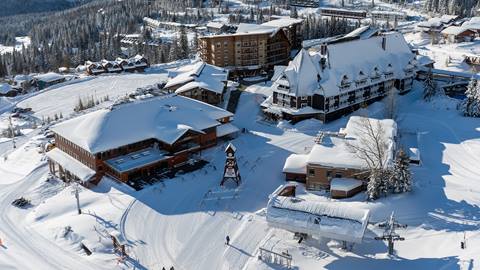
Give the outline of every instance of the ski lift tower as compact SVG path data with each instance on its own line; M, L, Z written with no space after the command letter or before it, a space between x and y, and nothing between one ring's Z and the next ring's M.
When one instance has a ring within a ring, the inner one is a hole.
M223 178L220 184L221 186L225 186L224 185L227 180L231 180L235 182L237 186L239 186L241 181L241 177L239 171L238 166L235 155L236 149L236 147L231 143L229 143L226 148L225 150L226 156L226 161L224 171Z

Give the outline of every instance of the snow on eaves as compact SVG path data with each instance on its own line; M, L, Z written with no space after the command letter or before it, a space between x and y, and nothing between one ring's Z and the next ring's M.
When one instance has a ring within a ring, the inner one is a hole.
M357 243L361 243L370 217L370 211L362 209L353 208L344 203L334 202L324 202L296 197L284 197L274 193L270 197L267 207L266 218L269 225L294 232L300 232L319 237L323 237L338 240Z
M232 117L231 113L222 109L190 98L175 95L163 96L115 106L111 109L101 109L55 125L52 130L56 133L91 153L98 153L148 139L154 138L171 145L189 130L195 131L215 127L221 124L216 120L226 117Z
M290 95L299 96L310 96L315 93L329 97L334 96L339 94L339 87L344 79L352 85L357 81L361 80L363 76L370 75L377 72L381 76L386 73L393 72L396 78L401 78L405 77L405 68L409 67L414 68L414 55L402 34L396 32L392 32L366 39L359 39L335 43L327 45L327 54L323 57L319 51L310 53L305 50L301 50L294 59L284 71L285 76L281 76L272 86L276 91L283 92L287 91ZM385 37L385 49L381 46ZM322 68L321 62L324 57L325 64ZM368 79L365 87L371 83Z
M170 72L168 76L172 77L165 86L165 88L169 88L178 87L175 93L180 93L191 90L191 89L200 88L211 91L217 94L222 94L224 89L225 83L228 78L228 70L214 66L200 61L194 64L182 67L177 70Z

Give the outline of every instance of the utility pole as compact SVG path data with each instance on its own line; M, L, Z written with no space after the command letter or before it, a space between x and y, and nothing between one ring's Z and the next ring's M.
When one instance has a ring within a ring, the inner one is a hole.
M379 237L375 237L375 240L388 241L388 254L393 256L394 252L394 241L404 241L405 239L404 237L400 237L400 235L395 232L395 229L400 228L405 228L408 226L406 225L400 224L396 222L394 216L394 212L392 212L391 216L386 221L379 224L377 225L381 228L385 228L384 229L383 235Z
M82 212L81 212L79 196L80 188L78 182L75 182L73 186L73 188L72 195L73 193L76 199L77 208L79 216Z

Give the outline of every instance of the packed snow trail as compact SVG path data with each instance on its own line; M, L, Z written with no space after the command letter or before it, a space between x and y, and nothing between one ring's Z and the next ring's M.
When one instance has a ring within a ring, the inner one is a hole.
M30 172L21 167L11 167L9 173L17 176L19 180L10 184L0 185L0 238L2 238L5 248L0 248L0 269L67 269L105 269L100 266L88 261L69 250L65 250L46 239L26 224L24 218L29 209L18 209L11 205L12 201L22 196L44 176L47 174L48 169L45 162L41 162L33 168ZM14 153L11 155L33 155L25 151L24 147L20 147L16 151L21 153ZM32 162L38 162L33 157ZM24 164L28 168L29 164Z

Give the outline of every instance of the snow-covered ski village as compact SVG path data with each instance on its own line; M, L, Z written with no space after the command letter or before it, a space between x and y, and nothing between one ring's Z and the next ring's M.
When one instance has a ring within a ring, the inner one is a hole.
M0 154L0 270L48 269L73 270L133 269L146 270L380 269L463 270L480 269L480 2L476 0L142 0L68 0L30 1L10 0L0 4Z

